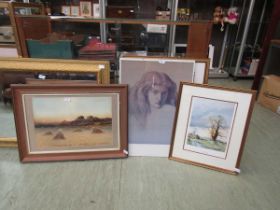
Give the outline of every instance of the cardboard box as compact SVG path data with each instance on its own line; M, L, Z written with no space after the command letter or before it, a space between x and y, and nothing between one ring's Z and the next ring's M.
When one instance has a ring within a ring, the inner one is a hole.
M264 79L258 98L258 103L271 110L276 113L280 114L280 113L276 112L280 109L280 77L275 75L266 75L265 77L264 75Z

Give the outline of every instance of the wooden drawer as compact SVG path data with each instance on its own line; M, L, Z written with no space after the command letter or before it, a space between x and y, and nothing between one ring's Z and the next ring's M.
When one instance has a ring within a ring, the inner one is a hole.
M106 10L106 14L107 18L135 18L135 12L134 7L128 6L107 6Z

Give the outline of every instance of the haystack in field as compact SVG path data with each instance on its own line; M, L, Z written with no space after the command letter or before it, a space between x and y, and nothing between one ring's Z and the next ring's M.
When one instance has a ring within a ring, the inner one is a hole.
M43 134L46 136L52 135L54 134L50 131L48 131Z
M92 133L103 133L103 131L99 128L93 128L92 131Z
M54 137L52 138L55 140L61 140L65 139L65 137L62 131L58 131Z

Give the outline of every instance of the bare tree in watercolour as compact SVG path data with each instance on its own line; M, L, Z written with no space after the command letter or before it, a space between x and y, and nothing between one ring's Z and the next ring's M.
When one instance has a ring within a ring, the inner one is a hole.
M210 136L213 141L216 141L219 136L222 137L224 137L221 134L221 130L219 130L225 128L226 124L226 122L223 116L219 115L217 116L213 116L209 117L210 126L209 131Z

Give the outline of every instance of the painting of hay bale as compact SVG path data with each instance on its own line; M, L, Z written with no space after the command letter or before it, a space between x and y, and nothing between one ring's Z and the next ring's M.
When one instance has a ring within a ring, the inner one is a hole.
M30 142L31 150L38 151L49 151L53 152L62 150L69 151L81 150L81 149L97 151L104 149L109 149L118 148L119 142L114 138L113 131L113 116L112 97L95 95L94 97L90 96L86 96L72 95L68 96L62 95L55 95L53 96L40 96L32 97L32 111L31 115L33 120L33 129L31 129L30 136L34 141Z
M225 158L228 146L230 142L231 131L236 109L237 107L237 103L211 99L198 97L192 97L191 108L185 140L184 149L204 154L221 158Z

